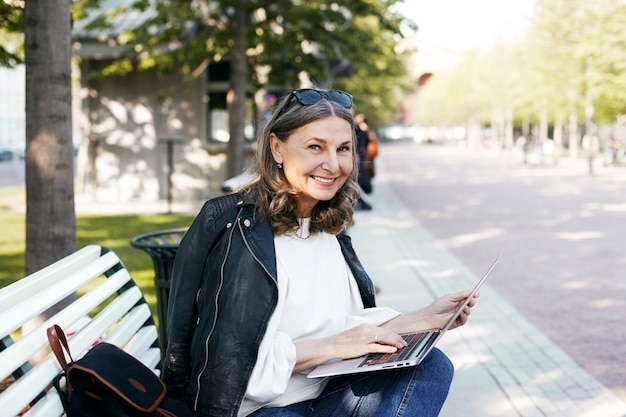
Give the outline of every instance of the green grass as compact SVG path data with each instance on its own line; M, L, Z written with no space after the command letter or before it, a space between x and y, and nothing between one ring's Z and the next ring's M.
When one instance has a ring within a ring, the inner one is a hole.
M146 299L150 305L156 320L156 296L153 282L154 272L152 262L148 254L142 250L134 248L130 245L130 240L137 235L166 229L190 226L194 216L175 214L162 214L136 215L77 215L77 250L89 244L97 244L105 246L113 250L118 255L142 290ZM25 212L14 208L6 202L16 201L22 191L18 189L0 189L0 256L0 288L9 285L24 276L25 230Z

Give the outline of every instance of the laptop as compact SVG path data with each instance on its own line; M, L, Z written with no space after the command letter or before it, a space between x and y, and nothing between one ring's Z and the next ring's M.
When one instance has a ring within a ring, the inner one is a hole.
M371 353L357 358L326 363L316 367L306 377L311 378L316 378L388 369L418 365L428 354L452 325L485 281L502 256L501 253L478 282L464 302L460 303L457 309L442 329L437 329L401 335L407 342L407 346L393 353Z

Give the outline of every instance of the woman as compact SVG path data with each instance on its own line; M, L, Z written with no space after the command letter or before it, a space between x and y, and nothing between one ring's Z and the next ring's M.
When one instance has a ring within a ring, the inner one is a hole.
M345 228L350 225L358 195L355 132L351 113L352 96L342 91L301 89L286 95L258 136L256 180L236 193L207 201L179 246L172 277L168 323L169 342L162 375L171 395L183 398L199 416L362 416L437 415L447 394L454 369L445 355L435 348L419 367L326 379L306 379L308 369L330 360L356 357L371 352L394 352L405 345L401 333L441 327L469 291L441 297L425 308L406 314L375 306L373 285L355 254ZM465 324L471 308L467 307L455 325Z

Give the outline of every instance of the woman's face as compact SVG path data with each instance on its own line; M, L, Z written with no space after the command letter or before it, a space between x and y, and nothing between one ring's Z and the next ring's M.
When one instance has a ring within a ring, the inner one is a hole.
M294 131L283 143L272 133L270 137L270 144L275 162L283 165L283 171L288 182L300 194L297 201L299 217L309 217L314 206L320 201L326 201L332 199L345 182L353 169L352 142L352 125L346 120L335 116L318 120L303 126Z

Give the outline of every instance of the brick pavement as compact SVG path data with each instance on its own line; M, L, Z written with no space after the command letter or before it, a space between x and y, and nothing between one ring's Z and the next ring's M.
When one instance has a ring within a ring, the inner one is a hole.
M456 368L456 374L448 400L441 413L441 417L512 416L626 417L626 404L575 363L564 351L554 344L489 285L490 280L507 279L507 259L503 257L481 291L481 297L468 325L447 334L439 346L452 358ZM433 238L385 184L384 157L377 168L376 189L371 198L375 210L357 212L355 225L350 229L354 245L361 260L380 289L377 303L405 311L427 304L436 296L470 287L478 279L462 262L448 251L438 246Z

